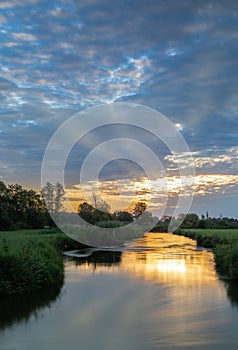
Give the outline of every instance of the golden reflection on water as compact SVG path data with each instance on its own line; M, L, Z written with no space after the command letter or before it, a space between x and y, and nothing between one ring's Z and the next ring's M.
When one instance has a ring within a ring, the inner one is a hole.
M196 242L190 239L183 237L165 233L148 233L146 236L130 244L121 253L119 261L113 261L114 257L109 263L97 260L93 262L83 258L80 263L80 271L88 273L90 269L93 273L118 273L122 272L130 275L130 277L142 278L147 281L188 286L188 285L197 286L206 284L209 285L216 283L218 278L214 268L213 253L209 251L203 250L198 251L196 247ZM73 272L75 266L71 263L66 263L66 270ZM71 273L71 282L73 277Z
M108 322L107 331L111 339L127 339L128 343L124 346L120 344L119 348L132 348L130 340L137 344L134 348L146 349L205 349L219 350L224 348L224 328L229 335L230 327L227 323L227 300L224 286L217 276L214 268L213 253L205 250L198 250L195 241L187 238L165 233L148 233L146 236L132 243L125 248L113 252L107 251L95 251L87 257L81 258L66 262L66 268L68 272L69 289L76 290L76 299L85 290L86 295L93 295L85 305L85 298L77 320L77 325L83 327L82 319L87 318L90 325L97 319L100 325ZM144 338L148 340L144 346L140 347L141 342ZM236 330L231 335L236 338ZM135 335L131 339L131 334ZM143 338L138 338L141 334ZM97 332L97 328L93 333Z
M143 239L139 240L130 247L138 247L141 243L143 247L141 251L139 250L135 252L125 252L122 257L122 268L134 275L142 277L147 280L160 282L179 285L193 285L209 284L218 279L214 268L213 253L205 250L198 251L196 248L196 242L190 239L170 234L159 234L149 233Z

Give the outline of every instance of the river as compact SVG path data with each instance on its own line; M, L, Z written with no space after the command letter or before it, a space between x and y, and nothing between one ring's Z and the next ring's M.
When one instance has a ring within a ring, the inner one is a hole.
M217 274L214 268L213 253L196 247L196 243L188 238L167 234L150 233L125 248L111 251L88 250L75 252L70 256L65 256L65 281L60 291L51 290L25 297L5 298L0 301L0 350L73 350L77 349L86 350L146 350L183 349L236 350L238 345L238 283L223 281Z

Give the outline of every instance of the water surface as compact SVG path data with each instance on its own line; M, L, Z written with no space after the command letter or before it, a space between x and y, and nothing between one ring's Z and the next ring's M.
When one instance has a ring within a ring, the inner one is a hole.
M88 250L76 252L77 257L65 257L66 278L64 286L58 294L49 291L48 299L42 296L28 297L31 308L26 307L24 298L11 299L5 298L4 302L5 308L1 308L0 337L0 350L33 350L52 349L63 350L126 349L150 350L159 349L223 349L236 350L238 345L238 284L221 281L215 272L212 252L197 249L195 242L187 238L168 234L157 234L151 233L125 248L109 251ZM7 313L7 302L11 308L11 314Z

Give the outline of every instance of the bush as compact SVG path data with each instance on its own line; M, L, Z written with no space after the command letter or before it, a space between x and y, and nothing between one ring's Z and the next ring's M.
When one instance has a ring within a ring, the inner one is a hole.
M61 256L54 247L47 243L40 241L34 241L30 240L23 245L21 249L17 250L10 249L7 251L2 248L0 255L0 295L12 295L35 291L44 288L52 286L58 286L63 283L64 275L64 271L63 260Z
M215 251L215 259L216 265L218 269L219 270L227 275L227 277L234 279L238 279L238 244L220 244L216 246Z

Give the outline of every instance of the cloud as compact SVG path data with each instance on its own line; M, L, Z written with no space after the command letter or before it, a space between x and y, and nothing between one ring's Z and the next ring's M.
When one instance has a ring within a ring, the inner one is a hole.
M13 35L12 35L14 39L18 40L27 41L33 41L37 40L36 37L31 34L27 33L13 33Z
M220 172L226 173L230 175L238 170L238 145L237 147L233 147L226 149L216 149L216 148L200 151L185 153L180 154L176 156L179 160L182 167L188 167L191 163L191 156L193 159L193 163L195 168L197 172L202 173L206 172L209 173L215 173ZM167 155L165 158L173 164L176 165L178 164L174 155Z
M238 175L213 174L203 175L195 175L195 178L188 177L182 179L177 176L169 176L165 178L159 178L156 180L150 180L144 177L132 179L100 181L91 181L83 185L77 184L71 187L67 187L66 192L67 197L76 209L81 201L86 201L93 205L93 200L92 193L95 193L109 203L112 210L124 210L132 206L132 204L140 200L148 201L151 209L156 210L168 207L173 200L177 200L179 196L186 197L194 196L197 198L206 197L210 195L218 194L229 195L238 193Z
M170 118L186 139L195 158L195 165L199 175L236 175L237 168L238 90L238 67L237 54L238 10L236 1L230 0L227 5L221 0L192 2L183 0L178 3L173 0L164 2L154 0L144 1L129 0L126 4L118 0L111 3L106 0L98 1L94 0L49 2L41 0L22 1L14 0L0 2L2 28L0 32L1 47L0 80L0 106L1 154L1 164L12 170L11 176L4 175L7 181L21 180L39 183L41 159L48 140L58 126L72 114L96 104L123 101L139 103L155 108ZM158 145L144 135L145 143L155 149ZM165 159L173 169L175 165L171 156ZM86 153L88 145L81 144L83 157ZM185 167L187 163L186 155L180 155ZM31 163L34 170L29 176L28 168ZM161 151L162 158L168 153ZM99 140L104 138L104 133Z

